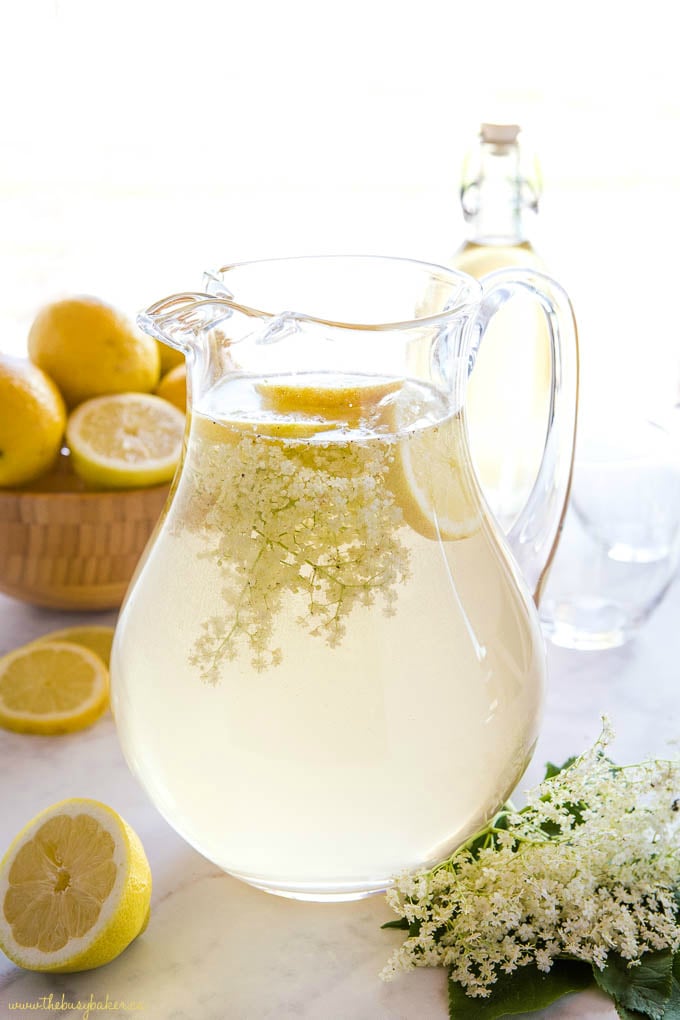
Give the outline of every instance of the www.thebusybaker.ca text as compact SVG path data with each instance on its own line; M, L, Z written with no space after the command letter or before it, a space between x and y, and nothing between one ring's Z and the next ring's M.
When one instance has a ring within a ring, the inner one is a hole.
M92 993L87 1001L79 999L75 1001L68 1000L63 992L59 999L51 993L31 1001L7 1003L10 1011L53 1012L79 1011L83 1020L89 1020L91 1014L98 1012L141 1012L144 1008L144 1004L133 1000L120 1000L111 998L107 992L105 999L97 999Z

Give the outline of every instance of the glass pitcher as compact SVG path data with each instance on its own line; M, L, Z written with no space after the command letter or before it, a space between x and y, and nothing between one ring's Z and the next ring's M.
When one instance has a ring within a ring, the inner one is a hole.
M154 304L138 321L147 332L187 354L189 409L184 457L167 506L132 583L118 622L112 660L112 703L125 757L160 812L190 844L229 873L266 891L311 900L353 899L385 888L397 872L437 862L484 823L509 795L528 763L537 737L545 669L543 644L531 595L539 587L558 532L569 482L575 427L577 355L569 300L552 280L523 270L497 272L481 284L459 272L403 259L331 256L242 263L205 276L205 292L179 294ZM541 472L524 512L506 542L488 511L471 466L465 420L465 386L480 339L493 312L520 287L536 295L551 328L554 364L551 414Z

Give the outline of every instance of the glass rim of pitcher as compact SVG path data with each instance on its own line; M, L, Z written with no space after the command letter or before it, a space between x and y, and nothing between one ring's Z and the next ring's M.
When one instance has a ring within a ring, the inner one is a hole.
M421 316L370 322L361 322L327 317L296 311L286 312L286 316L292 316L298 321L351 330L383 330L406 329L443 322L467 308L478 303L482 294L482 286L476 279L465 272L436 263L404 256L371 254L342 254L324 253L326 254L285 256L244 260L227 264L215 270L203 272L205 285L215 288L205 297L212 301L220 301L246 314L261 318L276 319L282 315L282 309L269 310L256 307L251 303L242 301L227 290L222 277L232 271L252 266L282 264L291 265L305 262L352 263L394 264L413 266L433 279L446 283L457 282L456 300L448 302L442 311Z

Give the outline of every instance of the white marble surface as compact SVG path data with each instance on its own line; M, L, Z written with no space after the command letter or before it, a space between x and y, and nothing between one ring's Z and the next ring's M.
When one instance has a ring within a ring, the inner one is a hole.
M88 796L103 800L120 812L140 834L151 862L154 886L150 927L117 961L96 971L62 977L21 972L0 955L0 1017L40 1016L13 1008L16 1003L36 1003L46 995L58 1000L122 1000L138 1009L108 1011L106 1016L138 1016L145 1020L418 1020L443 1020L448 1015L444 972L422 970L385 985L377 976L400 933L380 931L380 923L393 918L380 895L357 903L329 905L299 903L263 894L224 875L183 842L165 823L132 777L123 760L110 714L90 729L72 736L44 738L0 732L0 851L15 834L37 811L65 797ZM680 734L680 585L676 582L663 604L631 645L603 653L575 653L549 647L549 686L544 725L538 751L522 786L534 783L546 759L561 760L588 745L599 732L601 713L610 715L618 734L614 755L620 762L678 749L675 740ZM47 631L78 621L113 622L114 614L84 617L33 609L0 595L0 654ZM565 999L542 1014L551 1020L614 1018L615 1013L607 999L591 992ZM83 1010L58 1015L83 1016Z

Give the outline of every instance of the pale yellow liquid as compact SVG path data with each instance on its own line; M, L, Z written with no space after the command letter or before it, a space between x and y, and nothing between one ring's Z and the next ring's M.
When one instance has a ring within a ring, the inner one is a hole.
M537 475L544 449L547 428L551 377L551 357L549 335L544 315L535 301L527 295L520 295L507 303L492 318L481 344L467 390L466 402L473 462L489 505L504 528L509 527L525 504ZM458 253L451 264L478 279L496 270L515 266L545 271L540 259L528 244L511 246L475 244L469 241Z
M441 399L409 383L385 400L391 411L303 437L257 437L247 422L265 416L248 381L222 384L194 415L183 472L171 506L120 616L112 658L113 706L123 748L130 765L163 815L198 850L229 872L267 890L310 899L348 899L385 887L397 872L437 861L484 823L510 793L526 765L536 738L545 665L535 616L487 522L477 519L468 538L443 541L420 534L406 520L404 491L394 492L394 464L400 441L458 463L468 500L475 498L469 467L460 463L460 431ZM451 508L436 506L429 511L443 521ZM388 425L398 419L405 426L395 436ZM268 545L260 536L263 528L276 537ZM334 570L341 573L342 587L333 586Z

